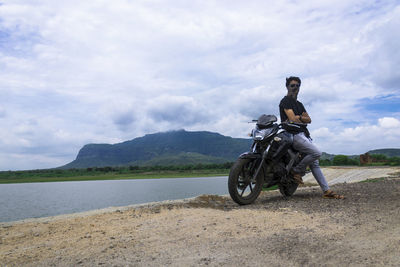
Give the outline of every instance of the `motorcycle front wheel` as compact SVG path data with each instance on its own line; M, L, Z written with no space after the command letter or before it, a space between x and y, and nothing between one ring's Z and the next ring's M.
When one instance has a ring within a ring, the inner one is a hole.
M237 203L241 205L245 205L253 203L257 198L261 192L264 180L264 174L262 168L256 178L253 177L260 163L260 159L243 159L239 158L231 168L228 180L228 185L229 193L232 199Z

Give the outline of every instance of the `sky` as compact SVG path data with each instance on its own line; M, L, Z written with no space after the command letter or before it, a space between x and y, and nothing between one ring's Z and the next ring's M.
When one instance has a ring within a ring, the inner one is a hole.
M58 167L74 160L80 148L87 143L117 143L155 132L183 129L190 131L210 131L233 137L246 138L254 125L247 123L262 114L279 114L278 104L286 93L285 77L298 76L302 79L299 98L312 119L309 128L315 144L326 153L353 155L380 148L400 148L400 3L396 0L375 1L367 0L307 0L257 1L193 0L189 1L133 0L50 1L52 0L0 1L0 170L20 170Z

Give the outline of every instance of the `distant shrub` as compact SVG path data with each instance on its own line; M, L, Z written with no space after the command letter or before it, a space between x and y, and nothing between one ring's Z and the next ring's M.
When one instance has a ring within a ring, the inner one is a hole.
M386 161L388 158L386 155L382 154L371 154L371 158L377 161Z
M333 159L333 165L339 166L342 165L359 165L359 162L356 160L352 159L347 156L343 155L336 155Z
M328 159L324 159L319 161L320 166L331 166L332 165L332 161L331 161Z
M139 170L139 166L131 166L133 165L129 166L129 170L132 171Z

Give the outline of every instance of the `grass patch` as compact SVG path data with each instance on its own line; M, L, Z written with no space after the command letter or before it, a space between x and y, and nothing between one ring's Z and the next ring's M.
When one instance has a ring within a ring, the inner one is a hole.
M108 173L93 175L70 176L50 177L37 176L25 177L0 177L0 184L21 183L51 182L78 181L108 180L114 180L137 179L151 179L174 178L188 178L205 177L222 176L226 176L229 174L229 170L203 170L181 171L157 171L138 173L118 174L120 173Z
M268 187L264 187L263 186L262 191L270 191L277 190L279 188L278 185L273 185L275 186Z
M379 182L385 180L385 178L381 177L383 178L377 178L369 179L361 181L359 182L364 183L372 183Z

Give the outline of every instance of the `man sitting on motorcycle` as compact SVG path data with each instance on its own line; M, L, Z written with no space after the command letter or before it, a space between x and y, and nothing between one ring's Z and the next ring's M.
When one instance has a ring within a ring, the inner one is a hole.
M345 197L336 193L331 190L330 189L325 177L320 168L318 159L319 159L322 153L320 151L311 141L310 135L307 128L307 124L311 123L311 119L303 105L297 98L301 84L300 78L291 76L292 77L286 78L286 87L288 91L287 95L282 99L279 105L280 111L281 122L291 122L304 124L293 133L293 148L306 155L300 162L300 163L291 170L295 181L300 184L304 184L302 178L305 174L306 167L309 166L313 175L319 184L324 193L322 197L327 198L342 199Z

